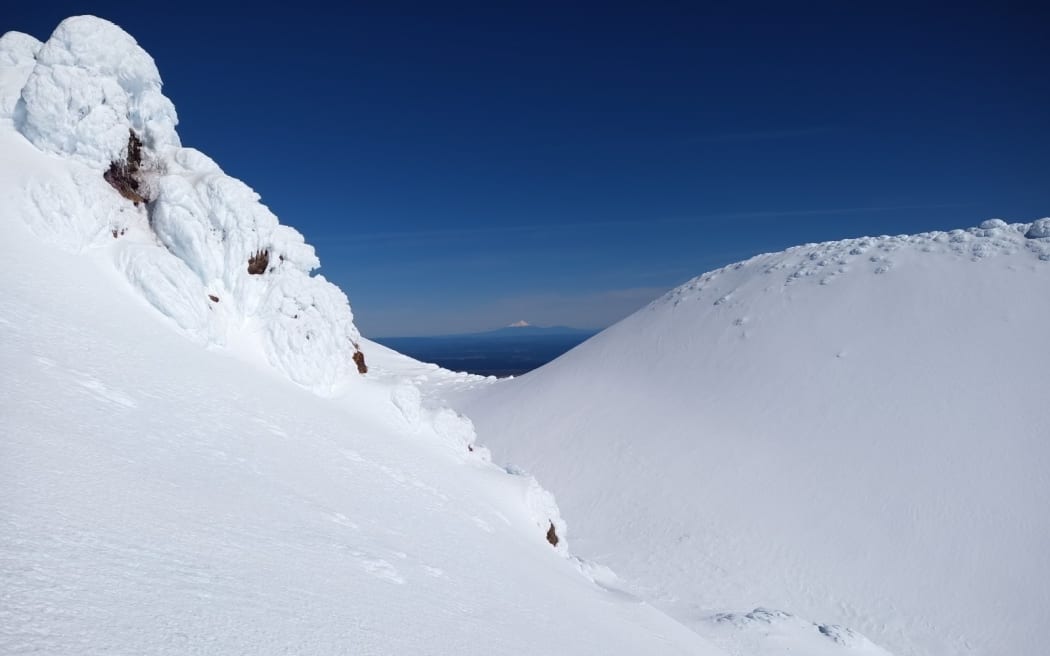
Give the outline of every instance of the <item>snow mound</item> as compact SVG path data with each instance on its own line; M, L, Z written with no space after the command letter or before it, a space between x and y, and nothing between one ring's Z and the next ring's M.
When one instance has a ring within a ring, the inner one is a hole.
M1032 346L1045 343L1050 319L1050 219L1027 223L992 220L968 229L810 244L760 256L698 276L544 367L522 377L463 392L455 407L469 414L496 461L519 463L553 493L573 531L575 555L611 568L638 595L709 636L716 637L705 617L724 609L772 607L819 625L848 627L898 656L1022 654L1042 652L1050 619L1049 517L1042 505L1050 492L1046 382L1050 373L1050 351Z
M150 149L180 145L175 129L177 121L174 105L161 93L161 78L153 60L128 34L112 23L92 16L78 16L64 20L36 55L36 64L22 91L22 99L15 111L16 125L31 142L45 152L72 157L90 166L104 168L119 157L127 142L129 130L134 130Z
M67 159L62 170L40 164L40 174L25 181L29 191L22 215L37 235L71 253L112 243L115 264L141 296L193 338L208 344L256 343L270 364L295 382L323 394L331 393L340 382L357 375L353 359L360 339L347 298L339 288L310 273L321 265L314 251L296 230L283 226L249 186L225 174L217 164L198 150L180 147L174 105L161 93L161 79L154 61L125 31L107 21L87 15L64 20L44 45L16 32L5 35L0 52L5 62L4 97L20 97L14 108L15 127L38 149ZM134 206L106 183L102 175L113 163L127 159L131 133L142 140L141 193L149 202L146 208Z

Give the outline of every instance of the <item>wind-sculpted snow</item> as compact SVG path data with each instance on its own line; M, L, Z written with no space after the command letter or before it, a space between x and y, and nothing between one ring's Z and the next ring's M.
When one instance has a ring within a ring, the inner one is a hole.
M43 44L37 39L24 33L12 31L0 36L0 66L12 66L33 65L37 53Z
M21 96L21 91L35 64L35 55L42 45L40 41L28 35L18 32L9 32L0 37L0 119L10 118Z
M319 276L310 275L321 263L299 232L282 224L248 185L223 173L219 165L198 150L180 147L173 104L161 93L161 80L153 59L122 29L104 20L84 15L63 21L44 45L20 33L8 33L0 43L4 86L1 98L21 96L13 108L15 126L41 151L67 158L66 167L26 179L29 194L21 215L37 235L70 252L111 244L118 268L147 301L195 339L217 345L256 340L271 365L297 383L327 395L343 380L358 375L353 360L360 337L345 293ZM125 159L131 133L144 141L140 194L149 200L148 207L133 206L102 179L111 162ZM259 276L248 273L249 260L262 253L268 263Z
M899 656L1041 654L1050 622L1050 516L1043 507L1050 494L1047 392L1050 352L1044 346L1050 319L1050 219L1011 224L994 219L968 229L810 244L756 257L697 277L544 367L517 379L474 388L456 406L470 415L495 460L523 465L557 496L562 513L572 528L574 554L611 568L630 590L737 653L785 653L784 633L817 640L807 653L880 653L883 648ZM738 613L756 607L777 608L776 613Z
M87 248L112 242L112 230L121 230L132 213L128 203L99 180L97 172L81 166L73 166L63 171L57 171L27 180L22 215L33 231L44 240L70 252L79 252Z
M102 169L119 157L127 142L129 129L135 130L150 149L180 145L175 129L177 118L174 106L161 92L161 79L153 59L125 31L107 21L87 15L64 20L36 55L36 64L22 92L22 99L15 111L16 124L31 142L44 151L73 157L90 166Z
M227 308L226 315L254 318L270 361L296 382L322 391L354 372L352 357L360 340L345 293L319 276L309 276L310 271L320 265L314 251L294 229L281 225L249 186L224 174L214 162L195 149L175 148L162 174L151 184L151 222L157 238L195 274L200 297L215 296ZM203 319L223 320L220 315L205 313L180 322L183 308L159 308L177 320L183 328L198 333ZM256 253L267 253L268 265L262 276L248 273L248 260ZM210 327L204 333L210 337L224 332ZM162 298L144 286L148 298ZM150 282L134 275L134 281L146 285Z

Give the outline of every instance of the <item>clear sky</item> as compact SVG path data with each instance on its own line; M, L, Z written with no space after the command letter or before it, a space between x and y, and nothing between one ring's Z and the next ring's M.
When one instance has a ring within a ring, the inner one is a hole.
M44 39L64 16L91 12L123 26L154 56L180 116L180 136L256 189L284 223L297 227L318 250L324 275L347 291L363 333L374 336L435 334L490 329L521 319L540 324L604 327L692 276L751 255L810 241L972 226L989 217L1024 222L1050 214L1050 10L1045 3L984 3L984 8L882 3L750 3L742 10L694 3L640 3L633 9L566 3L518 3L516 8L444 3L398 4L111 2L10 2L0 17L0 31L16 29Z

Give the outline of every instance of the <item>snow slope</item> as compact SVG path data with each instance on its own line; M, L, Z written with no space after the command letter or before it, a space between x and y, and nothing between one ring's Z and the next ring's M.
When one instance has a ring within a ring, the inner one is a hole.
M1050 218L1031 224L1008 225L995 219L969 230L813 244L762 256L697 277L538 371L460 394L459 403L497 459L525 467L556 495L573 533L574 552L613 568L641 596L734 651L757 647L731 627L793 624L771 611L725 616L721 611L762 606L859 631L899 656L1044 654L1050 635L1050 411L1046 394L1050 386Z
M416 378L458 385L478 383L381 351L370 374L361 377L349 358L361 344L343 292L309 272L318 262L296 231L281 226L244 184L226 176L200 152L178 146L173 106L162 96L154 62L117 26L88 16L64 21L45 45L12 32L0 39L0 469L0 653L95 654L719 654L721 650L643 602L599 584L603 570L568 555L567 529L552 498L531 477L497 467L477 444L470 420L425 398ZM122 196L101 177L114 157L123 157L129 129L141 134L147 150L149 209ZM260 248L271 251L270 267L261 275L247 274L245 259ZM555 548L545 538L552 525L560 538Z

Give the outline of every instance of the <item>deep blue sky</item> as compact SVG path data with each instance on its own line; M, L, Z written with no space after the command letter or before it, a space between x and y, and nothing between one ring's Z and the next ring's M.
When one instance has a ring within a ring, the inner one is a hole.
M842 2L802 9L751 4L746 9L706 8L695 2L629 9L522 3L516 8L375 3L336 8L296 1L276 6L138 2L18 3L4 9L0 30L17 29L44 39L64 15L94 12L123 26L154 56L178 111L183 144L199 148L257 190L282 221L299 229L320 253L323 274L348 292L361 330L372 336L432 334L487 329L519 320L584 327L604 327L676 284L737 259L810 241L972 226L989 217L1023 221L1050 215L1050 26L1046 5L989 3L983 8L893 6Z

